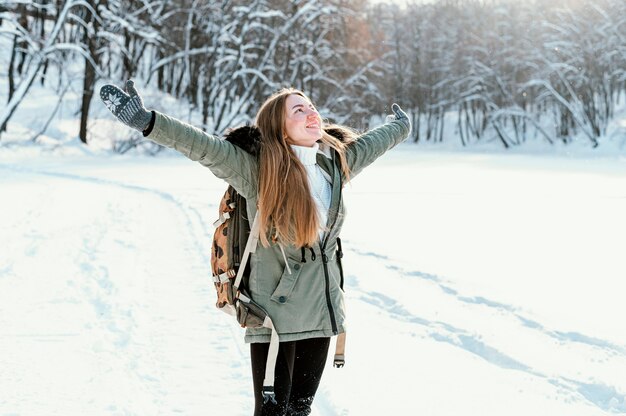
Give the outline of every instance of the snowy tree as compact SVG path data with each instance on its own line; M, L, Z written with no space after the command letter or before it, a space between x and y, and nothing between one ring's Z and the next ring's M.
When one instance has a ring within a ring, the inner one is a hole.
M80 2L68 0L57 13L51 30L47 34L44 29L45 18L40 24L42 28L37 33L33 33L31 29L32 15L38 15L32 11L51 6L46 3L32 2L28 4L21 4L17 2L5 5L9 11L3 13L6 28L0 29L0 34L13 36L14 44L9 71L9 80L13 79L16 70L20 78L16 86L14 81L10 81L10 94L7 104L0 112L0 132L4 131L9 120L25 97L35 80L52 56L72 46L69 44L61 42L60 38L65 26L69 19L70 12L73 8L78 7ZM19 54L18 63L14 65L14 54Z
M557 140L567 143L579 134L595 146L605 133L616 104L626 89L626 3L621 0L536 0L522 3L505 0L444 0L432 3L413 3L403 7L389 3L336 0L221 0L207 3L197 0L144 0L4 1L0 15L4 22L0 33L13 43L8 72L8 104L0 113L0 126L5 126L37 77L56 88L60 96L64 90L64 64L69 59L84 59L80 138L86 141L90 106L95 83L101 78L119 84L135 76L175 97L189 102L189 114L200 113L202 129L218 134L228 127L251 120L263 99L284 85L303 89L330 120L366 128L371 115L388 112L380 103L398 102L413 116L413 140L438 142L455 133L464 145L494 139L506 147L517 146L533 135L551 143ZM60 79L48 81L47 70L53 64ZM443 130L453 124L454 131Z
M557 139L567 141L579 132L594 144L604 134L620 92L624 90L624 2L609 0L594 2L567 0L557 2L540 0L520 3L494 0L490 2L470 1L443 1L431 4L412 4L400 16L393 5L375 5L370 19L374 28L388 34L381 49L387 56L385 71L389 75L383 88L391 99L398 97L414 114L414 139L441 141L443 137L444 117L455 116L457 123L456 132L464 145L485 138L499 140L505 148L523 143L532 133L552 143Z

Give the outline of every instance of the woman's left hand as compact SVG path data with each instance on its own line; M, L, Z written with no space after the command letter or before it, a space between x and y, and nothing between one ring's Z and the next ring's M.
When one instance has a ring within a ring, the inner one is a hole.
M391 108L394 114L391 116L396 120L400 120L404 119L408 121L409 121L409 117L408 116L400 107L397 103L393 103Z
M400 107L397 103L393 103L391 109L393 112L393 114L387 116L387 121L391 121L396 120L404 122L409 128L410 131L411 127L411 122L407 114Z

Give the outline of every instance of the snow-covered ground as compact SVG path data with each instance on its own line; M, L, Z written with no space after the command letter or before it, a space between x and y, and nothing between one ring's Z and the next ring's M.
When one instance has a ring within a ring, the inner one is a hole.
M600 415L626 413L625 249L626 235L626 170L623 157L577 157L444 152L405 144L389 153L349 184L345 193L348 215L343 234L349 326L346 368L334 369L329 363L314 405L314 415ZM225 185L207 170L181 157L113 156L105 152L64 152L0 148L0 415L199 415L252 413L251 376L242 330L228 317L215 309L209 262L211 228Z
M491 143L461 150L452 139L437 147L402 144L357 177L344 191L348 214L343 233L349 327L346 368L336 370L329 364L314 404L314 416L410 415L551 416L626 414L626 157L626 102L622 104L599 149L590 150L584 140L565 147L549 146L537 139L508 152ZM36 143L29 143L49 118L58 101L53 90L35 83L9 124L9 129L0 139L0 416L251 415L253 406L248 354L241 329L228 316L216 310L209 265L212 225L225 184L200 166L167 152L156 157L111 154L112 142L130 136L131 131L113 119L97 99L92 103L89 147L77 143L77 113L81 87L80 66L69 62L64 71L76 82L64 97L49 127ZM137 82L148 106L187 119L187 107ZM6 102L7 81L0 70L0 102ZM0 69L8 68L8 48L0 48Z

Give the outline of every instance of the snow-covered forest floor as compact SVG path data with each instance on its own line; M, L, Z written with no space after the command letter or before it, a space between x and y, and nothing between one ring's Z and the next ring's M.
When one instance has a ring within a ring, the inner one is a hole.
M626 240L626 115L623 103L609 129L610 139L594 150L583 140L564 147L531 140L522 147L505 151L494 142L462 150L451 140L441 146L402 144L353 180L344 193L348 212L343 234L349 326L346 367L337 371L329 364L314 406L314 415L587 415L626 414L625 246ZM108 150L116 138L127 137L131 131L115 121L96 98L92 105L90 147L78 143L76 111L80 88L69 90L46 132L33 144L28 140L44 125L57 102L54 94L36 85L16 113L0 143L0 416L147 415L252 414L252 396L248 354L242 332L231 318L216 310L209 263L212 226L225 185L207 170L167 151L154 158L133 152L121 156ZM186 119L184 106L151 90L141 90L148 105L158 103L171 114ZM6 81L0 77L0 102L5 102Z
M315 405L315 415L383 415L387 414L472 415L596 415L626 413L626 336L623 323L626 267L623 254L626 231L626 170L623 157L573 157L441 152L405 144L389 153L348 185L345 197L349 212L343 235L349 327L346 368L338 370L328 366ZM0 415L192 415L225 413L252 414L249 365L241 330L228 317L215 309L209 262L211 226L224 185L207 170L180 157L119 156L76 149L66 152L0 148Z

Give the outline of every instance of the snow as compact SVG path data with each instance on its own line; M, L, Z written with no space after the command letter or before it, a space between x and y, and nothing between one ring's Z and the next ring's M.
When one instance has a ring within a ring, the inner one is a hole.
M626 415L626 367L625 296L626 176L625 158L626 106L623 102L600 147L593 150L585 140L550 146L538 138L505 152L493 141L462 148L452 139L438 145L402 143L361 174L344 190L348 212L343 235L346 298L349 320L345 369L333 369L329 360L314 406L313 416L413 414L442 415ZM16 112L0 142L0 415L65 416L251 414L253 407L248 351L235 320L214 308L215 295L210 274L211 225L226 185L204 168L168 151L151 158L136 150L120 156L111 151L115 141L135 134L111 118L103 104L93 101L89 147L78 142L76 113L80 76L75 87L68 92L46 133L34 143L28 141L48 118L56 103L54 94L36 84ZM173 99L139 84L145 101L171 115L197 123L198 118ZM0 76L0 92L7 91L5 79ZM68 74L81 72L68 63Z
M447 414L596 415L626 413L626 336L623 330L625 266L623 260L626 202L623 186L626 174L622 157L577 158L440 151L407 144L399 146L353 180L344 193L349 212L343 232L349 325L346 368L335 370L329 362L315 403L314 415ZM207 170L181 157L118 156L99 151L49 153L33 147L27 151L0 147L0 187L2 196L0 225L0 415L111 415L252 413L251 376L242 330L229 317L215 309L209 262L211 225L224 185Z
M193 210L159 189L131 184L124 177L135 174L140 165L96 159L86 161L73 160L28 163L2 164L1 182L5 201L1 223L3 252L0 263L0 291L2 339L0 365L3 369L1 411L19 414L199 414L205 409L221 406L249 409L251 400L242 380L247 376L243 343L227 320L214 313L207 271L208 259L195 231L199 229ZM216 389L217 374L227 374ZM59 169L66 164L75 169ZM167 219L157 226L158 218Z

